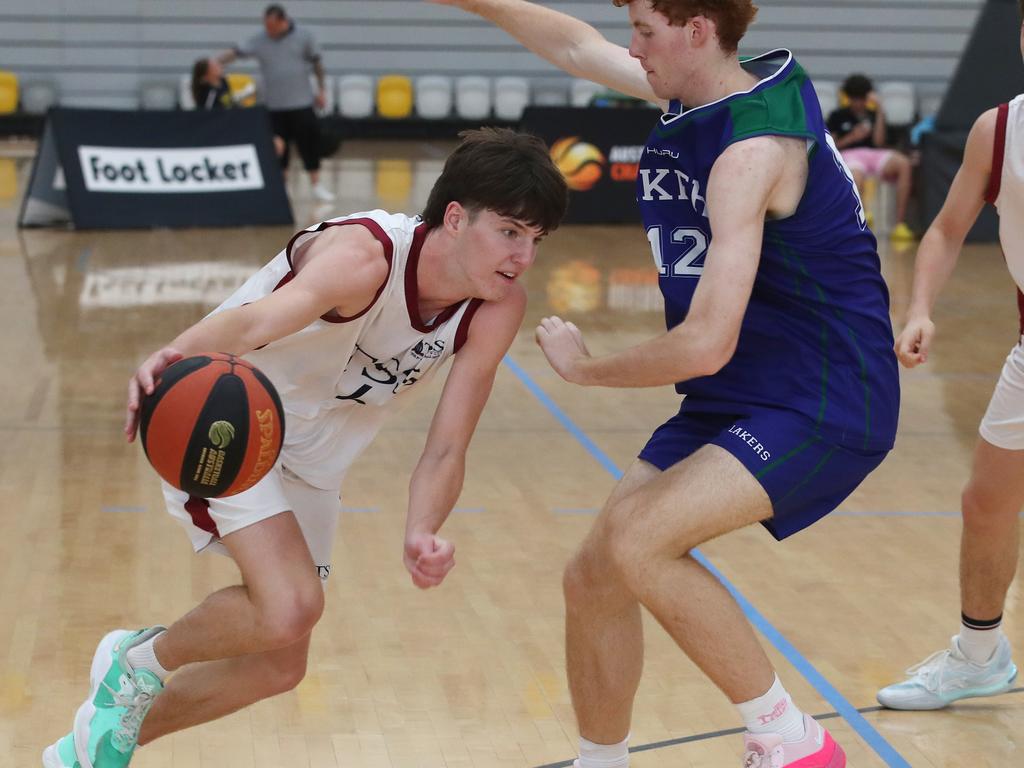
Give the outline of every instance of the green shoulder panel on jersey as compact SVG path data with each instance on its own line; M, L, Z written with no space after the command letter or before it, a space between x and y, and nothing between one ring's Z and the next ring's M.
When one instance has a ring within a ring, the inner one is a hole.
M818 137L809 123L804 100L804 88L808 81L808 76L802 67L794 61L791 70L782 80L754 93L743 95L728 102L732 126L731 134L725 145L760 135L775 135L805 138L817 143Z

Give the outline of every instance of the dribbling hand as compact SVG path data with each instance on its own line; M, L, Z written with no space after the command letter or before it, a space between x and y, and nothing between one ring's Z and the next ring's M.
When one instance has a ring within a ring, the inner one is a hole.
M922 363L927 362L929 349L935 332L934 323L927 317L910 319L895 341L895 351L901 363L908 368L913 368Z
M156 380L165 369L183 357L181 353L169 347L165 347L154 353L142 363L129 381L128 388L126 418L124 429L128 442L134 442L139 422L139 411L143 397L152 393L154 389Z
M577 326L571 322L567 322L556 316L543 318L535 333L535 338L553 369L566 381L579 383L578 376L580 363L591 357Z
M428 533L409 533L406 538L403 558L405 566L411 575L413 583L422 590L440 585L450 570L455 566L454 545L436 535Z

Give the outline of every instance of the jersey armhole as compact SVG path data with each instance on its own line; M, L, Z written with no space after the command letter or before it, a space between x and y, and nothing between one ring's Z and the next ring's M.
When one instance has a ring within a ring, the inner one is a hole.
M997 117L993 146L992 164L988 186L985 197L986 202L995 205L1000 193L1002 172L1005 150L1005 141L1008 119L1009 105L1005 103L998 106Z
M471 323L477 311L483 303L483 299L471 299L462 317L456 330L453 354L457 353L465 343L467 339Z
M331 227L337 226L358 225L364 226L382 246L388 267L387 273L369 304L355 315L347 316L326 314L321 316L322 320L333 323L341 323L350 322L363 316L373 307L380 297L388 283L392 272L394 245L392 240L376 221L367 217L362 217L330 222L322 222L314 229L302 230L292 237L285 250L290 269L274 289L276 290L291 280L295 274L292 262L292 253L297 242L302 235L320 233Z

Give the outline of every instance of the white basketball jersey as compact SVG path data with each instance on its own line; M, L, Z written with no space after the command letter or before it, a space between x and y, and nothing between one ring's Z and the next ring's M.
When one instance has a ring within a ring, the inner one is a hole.
M297 332L244 356L267 375L279 392L287 416L282 457L284 465L314 487L338 489L348 467L377 434L383 422L413 385L431 377L465 340L470 321L481 301L474 298L449 307L426 325L419 316L416 270L427 227L417 218L376 210L325 221L298 233L280 253L213 312L257 301L293 278L291 256L331 226L360 225L366 227L383 246L389 265L388 276L372 304L353 318L325 316Z
M994 146L992 170L987 200L996 206L1000 219L1000 240L1008 267L1019 289L1024 291L1024 94L1018 96L1000 109Z

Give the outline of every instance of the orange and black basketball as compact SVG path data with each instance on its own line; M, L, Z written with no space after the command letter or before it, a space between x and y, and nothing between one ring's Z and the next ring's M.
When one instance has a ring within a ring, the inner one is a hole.
M170 484L193 496L206 498L230 496L250 488L272 468L280 452L284 431L284 414L278 394L268 378L248 362L232 355L209 353L181 359L167 368L160 377L152 394L143 399L140 416L140 436L147 457L160 476Z

